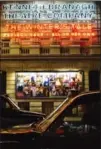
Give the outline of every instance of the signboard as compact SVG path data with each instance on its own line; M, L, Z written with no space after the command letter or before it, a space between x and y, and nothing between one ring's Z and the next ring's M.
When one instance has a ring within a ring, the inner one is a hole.
M49 1L51 2L43 1L35 1L31 2L9 2L2 4L2 18L5 20L10 20L10 21L14 20L19 21L25 20L34 21L73 21L73 20L77 21L81 20L80 21L94 20L96 17L96 6L94 2L70 2L54 1L55 2Z
M65 43L63 44L69 45L67 44L72 44L73 41L80 41L80 38L84 38L93 39L96 35L97 37L97 33L94 29L96 28L96 25L93 23L79 23L75 22L77 23L32 23L34 24L28 23L4 23L6 24L2 26L2 29L1 36L3 39L8 38L12 40L15 40L20 43L23 43L23 39L29 39L29 43L28 41L25 41L31 45L32 44L34 44L30 42L38 42L43 44L45 44L41 42L46 42L49 46L53 42L57 40L58 42L62 40L65 40ZM46 40L41 40L44 39ZM69 43L67 42L70 41Z
M58 41L61 45L66 45L64 46L71 45L80 44L80 40L81 38L85 38L89 39L89 45L98 41L97 24L96 18L98 18L97 14L97 10L95 2L76 2L56 1L42 1L38 0L40 1L11 2L2 2L1 7L1 38L4 39L10 39L11 44L12 43L18 43L21 45L25 44L25 42L30 45L37 44L35 43L42 44L42 45L46 44L50 45Z

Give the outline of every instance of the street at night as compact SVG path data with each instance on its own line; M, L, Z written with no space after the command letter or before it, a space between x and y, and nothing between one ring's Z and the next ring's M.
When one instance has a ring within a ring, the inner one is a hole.
M47 0L21 1L20 0L14 1L5 0L0 2L0 148L3 149L59 149L75 148L80 149L100 149L100 125L101 93L101 1L87 1L83 2L63 0L53 0L45 1Z

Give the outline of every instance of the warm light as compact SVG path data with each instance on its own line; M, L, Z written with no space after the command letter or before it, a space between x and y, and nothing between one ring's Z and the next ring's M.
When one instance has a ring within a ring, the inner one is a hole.
M74 36L76 34L73 33L70 35Z
M36 36L35 32L34 34L33 34L35 38Z
M82 35L80 34L82 33L78 33L78 36Z
M76 36L77 36L77 33L73 34Z
M43 36L43 33L41 33L40 36Z
M88 36L90 36L90 33L87 33Z
M52 36L54 36L54 33L52 33Z
M83 32L83 36L86 36L88 34L84 33Z
M10 33L10 37L13 37L14 36L13 33Z
M69 36L69 33L66 33L66 36Z
M95 36L95 33L92 33L92 36Z
M10 37L9 33L5 33L4 32L3 37Z
M19 37L19 33L17 33L16 36Z
M29 34L31 38L33 35L32 33Z

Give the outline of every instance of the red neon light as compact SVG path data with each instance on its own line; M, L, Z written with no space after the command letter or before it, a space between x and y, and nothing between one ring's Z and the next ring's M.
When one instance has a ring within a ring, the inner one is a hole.
M53 23L49 23L45 24L44 23L38 24L39 23L33 24L20 24L14 23L16 24L6 24L6 26L5 26L7 30L12 31L22 31L20 32L25 31L34 31L41 30L45 30L49 31L47 30L55 31L53 30L58 31L62 29L63 30L71 30L75 31L86 30L91 30L93 25L90 23L80 23L82 24L78 23L64 23L58 24L54 23L53 25Z
M35 41L40 42L42 38L48 38L48 41L49 39L51 43L52 39L54 41L55 39L59 41L61 41L62 38L66 38L67 40L69 37L70 42L72 43L73 40L80 40L81 37L86 38L86 37L92 40L96 40L92 38L93 36L97 35L96 31L94 29L96 26L94 24L90 23L57 23L39 23L27 24L21 23L23 24L11 23L7 23L6 25L2 27L5 32L6 33L2 33L2 38L10 38L12 40L23 40L23 38L27 39L27 38L32 41ZM66 43L67 42L64 42L64 46Z

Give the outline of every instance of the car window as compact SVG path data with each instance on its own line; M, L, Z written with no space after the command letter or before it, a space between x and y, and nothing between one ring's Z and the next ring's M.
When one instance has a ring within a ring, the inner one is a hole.
M7 102L5 102L5 108L7 109L11 108L10 104Z
M86 132L92 129L93 130L95 130L99 128L100 126L100 96L93 96L87 95L89 96L81 97L77 100L64 110L64 112L62 113L51 127L51 130L56 132L59 128L65 129L66 130L68 129L70 131L78 131L80 130L82 132ZM61 132L60 130L59 132Z
M63 121L65 122L66 121L72 121L70 122L75 121L80 121L84 114L85 113L87 112L87 108L86 104L81 104L74 106L72 108L72 106L69 108L68 108L63 117Z
M99 95L101 94L94 94L92 95L93 94L79 97L79 99L75 100L75 101L70 107L65 110L65 113L63 117L63 121L72 121L70 122L78 121L78 122L82 120L83 123L91 124L95 124L93 123L92 119L96 119L98 116L100 112L99 110L98 112L98 108L100 111L100 97ZM99 115L99 117L98 120L100 117ZM88 116L88 120L87 118ZM92 122L90 122L91 120Z
M12 108L9 102L7 101L2 97L0 97L0 107L1 111L3 109L8 109Z

